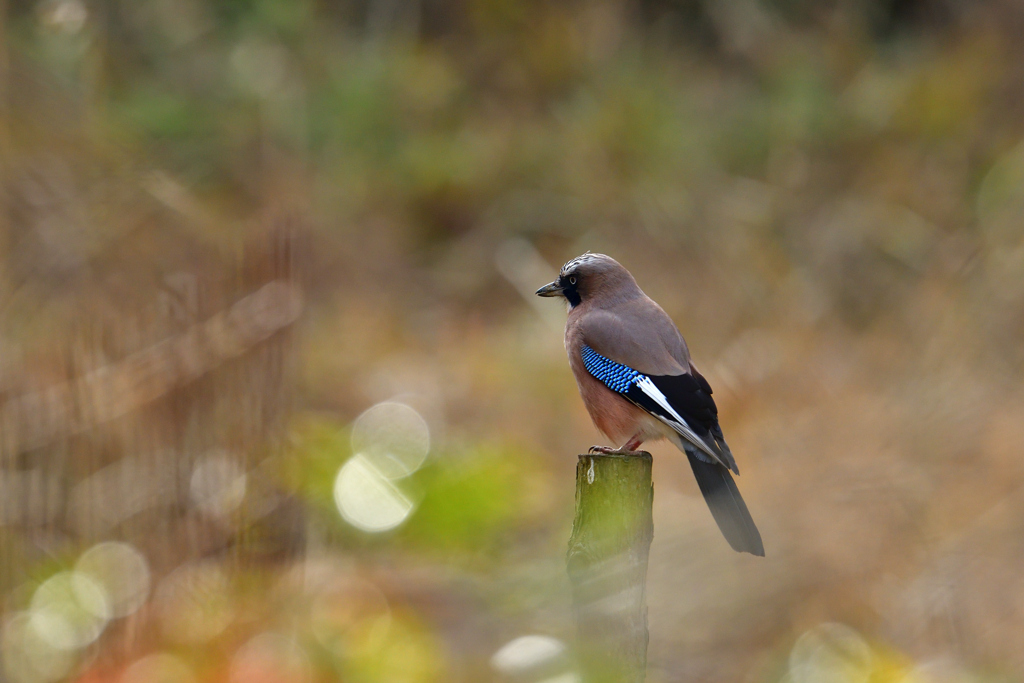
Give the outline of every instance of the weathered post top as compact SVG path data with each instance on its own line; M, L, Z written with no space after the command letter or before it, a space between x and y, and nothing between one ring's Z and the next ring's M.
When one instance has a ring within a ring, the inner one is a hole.
M652 459L649 453L638 455L598 454L579 455L576 476L576 511L567 556L567 562L578 629L578 650L585 683L642 683L645 675L648 638L646 596L646 576L650 543L653 536L653 506Z

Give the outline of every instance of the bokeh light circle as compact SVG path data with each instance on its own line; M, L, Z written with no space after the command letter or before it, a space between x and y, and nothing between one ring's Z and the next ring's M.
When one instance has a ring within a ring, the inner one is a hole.
M238 508L244 500L247 483L246 475L240 464L231 459L227 454L221 451L216 451L197 464L193 471L190 482L190 494L196 505L206 514L217 517L225 517Z
M386 477L379 472L368 459L360 453L351 458L341 467L335 480L334 497L336 505L343 518L351 525L361 530L372 533L382 532L395 528L405 521L414 508L413 502Z
M30 605L31 625L42 638L56 649L72 651L85 647L97 639L112 616L109 597L101 584L89 576L78 572L66 571L55 574L39 586L34 593Z
M394 402L382 402L368 409L357 418L353 425L351 434L352 452L360 454L383 476L389 479L402 478L416 471L427 457L430 447L430 432L426 421L416 410L405 404Z
M305 653L296 641L278 633L269 632L255 636L239 649L232 659L228 683L278 683L285 680L291 683L306 683L312 679L311 665Z
M160 582L155 595L155 604L163 631L172 641L189 644L195 644L207 641L220 634L235 617L230 594L230 584L224 572L214 562L194 562L179 567Z
M94 546L84 553L76 563L75 570L78 574L89 577L103 588L109 600L110 615L114 617L123 617L132 614L142 606L148 597L150 588L150 573L148 565L141 553L129 544L118 542L104 542Z
M31 612L18 612L8 616L0 630L0 658L2 658L4 678L11 683L48 683L63 678L71 669L75 662L74 652L53 647L33 626Z
M515 676L548 665L562 657L566 652L566 646L559 640L549 636L534 634L519 637L509 642L499 649L491 658L491 666L500 673L511 676Z
M870 679L873 666L873 658L870 646L854 629L839 623L823 623L809 630L800 636L792 648L789 659L789 673L793 683L865 683Z
M155 653L142 658L135 662L127 668L119 679L118 683L196 683L196 678L191 668L182 659L167 653Z

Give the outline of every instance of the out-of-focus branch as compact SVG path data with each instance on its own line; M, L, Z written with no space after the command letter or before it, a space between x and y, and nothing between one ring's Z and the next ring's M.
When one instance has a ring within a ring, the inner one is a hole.
M72 381L10 399L0 406L0 457L6 460L18 454L44 445L56 439L79 433L128 413L209 372L295 322L302 310L302 298L298 287L283 281L274 281L240 300L228 309L174 337L163 341L121 360L98 369Z

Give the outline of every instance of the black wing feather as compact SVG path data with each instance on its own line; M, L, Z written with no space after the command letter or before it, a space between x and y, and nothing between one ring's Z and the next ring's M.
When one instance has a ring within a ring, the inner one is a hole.
M747 552L757 556L764 556L764 549L761 537L730 472L716 463L710 463L696 457L696 452L688 449L687 456L699 487L718 526L731 547L738 552Z
M669 403L686 421L689 426L732 471L739 475L738 467L722 432L718 418L718 410L713 398L711 388L705 378L693 371L693 374L648 376L655 385L665 396ZM638 387L632 386L626 396L632 401L644 409L657 415L668 417L663 409Z
M711 460L708 456L687 443L684 448L699 487L716 523L730 545L734 550L764 557L764 549L762 539L729 469L739 473L730 449L726 443L719 423L717 407L711 395L711 388L707 381L694 370L693 375L659 376L648 376L670 405L689 426L729 468ZM627 398L642 408L657 415L671 417L659 404L634 383L625 394Z
M762 539L730 472L739 473L730 449L726 443L719 423L717 407L711 395L712 391L707 381L691 367L692 374L668 376L647 375L675 411L687 424L728 467L723 466L689 443L683 445L699 487L716 523L733 550L764 556ZM623 395L639 407L653 414L675 421L676 419L635 383L631 383Z

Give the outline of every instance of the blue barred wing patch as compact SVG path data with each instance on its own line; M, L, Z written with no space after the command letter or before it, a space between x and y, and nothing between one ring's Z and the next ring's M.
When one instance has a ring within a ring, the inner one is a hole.
M629 367L616 362L598 353L585 344L580 352L587 371L611 390L623 395L629 401L668 425L691 444L711 458L710 462L716 462L728 467L723 461L691 427L651 378Z
M584 364L589 373L604 384L610 389L618 393L626 393L632 385L644 376L627 366L617 363L598 353L588 346L584 345L581 353Z

